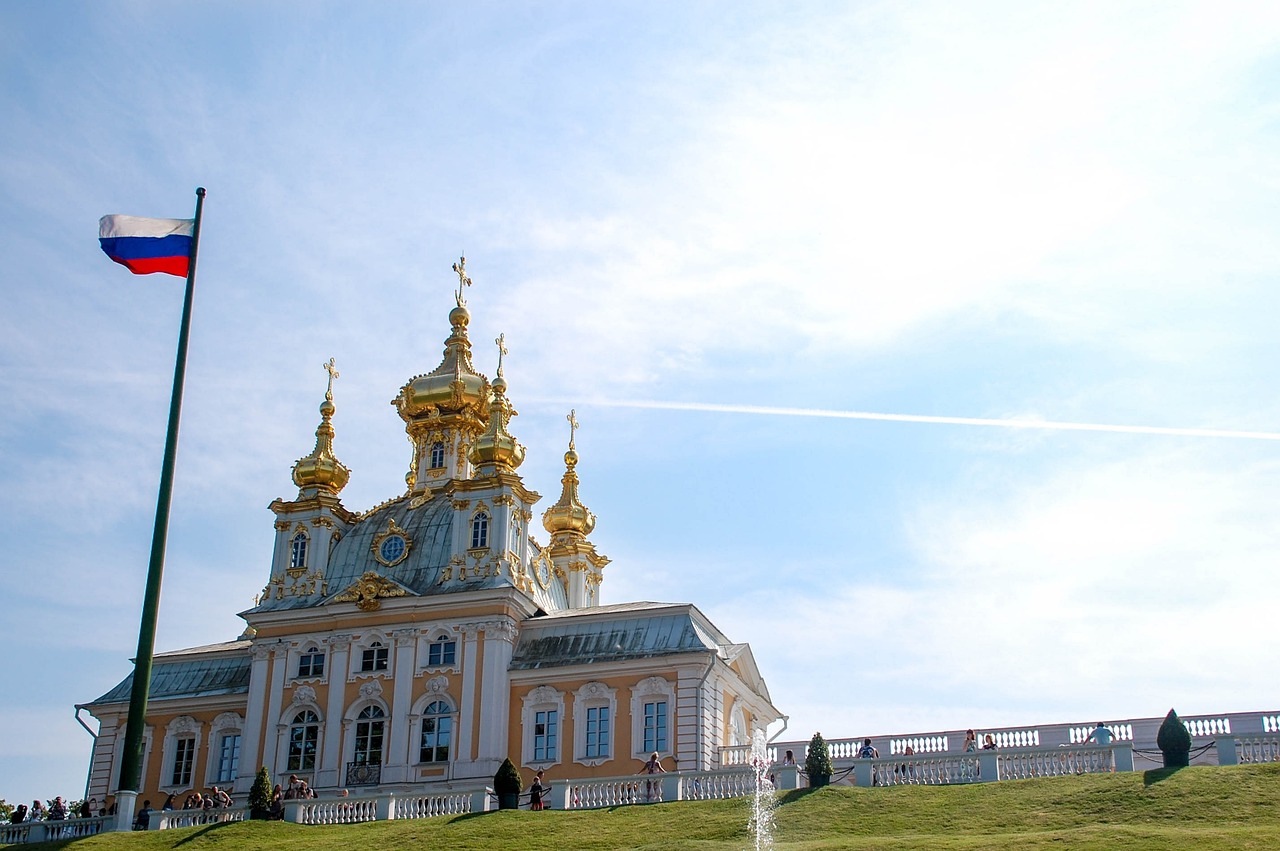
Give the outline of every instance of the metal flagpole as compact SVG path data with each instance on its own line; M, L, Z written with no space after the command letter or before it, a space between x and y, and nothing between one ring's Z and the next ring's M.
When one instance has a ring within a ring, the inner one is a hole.
M132 824L133 811L141 781L142 753L147 705L152 669L155 636L167 535L188 345L202 212L205 189L199 186L196 191L197 197L191 249L175 368L167 435L158 497L148 575L145 589L117 798L117 826L127 830Z

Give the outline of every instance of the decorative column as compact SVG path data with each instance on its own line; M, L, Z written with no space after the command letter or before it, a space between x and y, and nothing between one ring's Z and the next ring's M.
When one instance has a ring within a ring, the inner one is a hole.
M508 668L512 657L517 633L516 625L509 619L484 622L484 666L480 697L479 746L477 757L477 769L490 774L495 773L508 754L510 691Z
M387 762L383 769L383 782L403 782L409 780L409 748L410 714L414 681L415 647L419 630L410 628L393 631L392 635L395 651L394 685L390 708L390 738L388 744Z
M277 641L270 649L271 662L270 685L267 697L267 707L264 728L264 743L263 747L264 759L270 760L270 766L274 769L278 746L279 718L282 708L282 696L287 664L287 645Z
M457 740L455 747L455 763L470 763L474 758L473 742L474 734L473 720L477 703L476 697L478 656L478 624L465 624L460 626L460 631L463 637L462 658L462 686L459 704ZM467 771L463 776L471 776L471 772Z
M239 772L233 790L238 794L247 794L255 779L258 767L269 764L274 756L258 750L262 741L268 677L269 648L260 644L255 644L250 648L251 662L250 679Z
M328 787L342 786L341 743L342 718L345 707L345 690L348 674L348 660L350 648L350 635L333 635L329 640L328 690L323 729L323 739L318 768L315 777L317 785Z

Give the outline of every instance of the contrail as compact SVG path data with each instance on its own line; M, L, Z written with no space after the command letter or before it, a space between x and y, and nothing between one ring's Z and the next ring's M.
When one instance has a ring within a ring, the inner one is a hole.
M603 399L577 400L544 398L530 401L569 405L752 414L759 415L790 416L976 426L990 426L1007 428L1102 432L1175 436L1280 441L1280 433L1213 429L1103 424L1051 421L1032 418L988 418L937 416L803 408L793 408L689 402L649 401L630 401Z

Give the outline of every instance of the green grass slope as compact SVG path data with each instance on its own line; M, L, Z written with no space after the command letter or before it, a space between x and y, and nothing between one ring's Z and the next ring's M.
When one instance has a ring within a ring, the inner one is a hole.
M1197 767L1173 771L1070 777L952 787L909 787L885 789L830 788L781 794L775 809L774 847L782 851L818 849L1172 849L1280 849L1280 764L1276 765L1225 768ZM294 851L349 851L354 848L503 849L680 849L703 851L752 848L747 826L751 802L739 801L685 802L577 812L499 812L447 818L320 827L254 822L138 834L110 834L72 842L50 843L32 848L74 847L78 851L255 851L266 848Z

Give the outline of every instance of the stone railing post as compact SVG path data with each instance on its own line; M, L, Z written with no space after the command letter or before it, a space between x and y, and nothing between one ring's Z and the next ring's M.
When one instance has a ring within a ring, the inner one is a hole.
M137 793L133 791L122 790L117 793L116 801L117 811L115 819L115 831L131 831L136 813Z
M996 749L978 751L978 775L977 780L980 782L993 782L999 780L999 762Z
M297 799L291 799L283 802L284 806L284 810L283 821L294 823L303 823L304 809L304 802Z
M775 773L776 785L775 789L782 790L794 790L799 788L799 767L796 765L784 765L777 768Z
M545 804L548 808L556 810L569 810L572 780L562 780L551 784L544 798Z
M1223 766L1232 765L1238 765L1239 761L1237 749L1237 744L1235 736L1227 735L1225 736L1217 736L1216 741L1219 765Z
M674 772L669 772L662 775L661 782L661 801L668 802L681 800L682 777L681 774Z
M862 787L869 787L873 785L873 767L869 762L863 761L859 761L854 764L854 772L855 785Z
M379 821L388 820L393 820L395 817L395 797L394 793L389 792L376 798L375 809L375 819Z
M471 812L475 813L482 812L487 812L491 810L491 798L492 790L486 787L471 793Z
M1124 742L1112 744L1113 767L1116 772L1130 772L1134 771L1134 762L1133 747L1131 742Z

